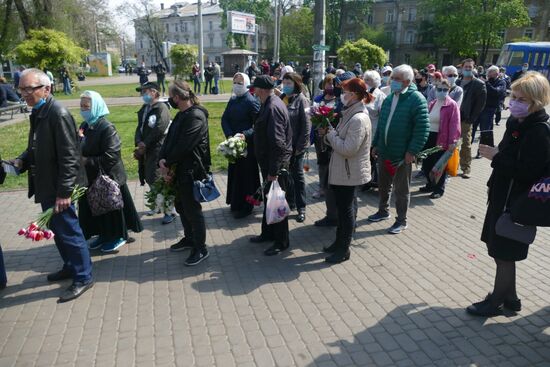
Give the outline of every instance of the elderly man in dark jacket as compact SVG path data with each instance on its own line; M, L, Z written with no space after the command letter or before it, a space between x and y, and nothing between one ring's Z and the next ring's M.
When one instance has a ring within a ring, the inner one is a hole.
M73 278L73 284L59 297L59 302L65 302L77 298L93 285L91 261L88 248L81 229L74 205L71 201L71 195L76 184L85 185L86 181L84 169L82 165L75 122L71 114L50 95L50 79L40 69L27 69L22 74L18 87L27 104L32 107L28 145L27 149L12 163L22 171L28 171L29 198L35 196L35 203L40 203L43 211L53 207L54 213L50 223L50 228L55 234L55 243L64 263L63 267L60 271L48 275L48 281L57 281Z
M265 188L266 196L273 181L277 180L282 189L286 190L288 183L288 174L289 164L292 153L292 130L287 109L281 99L275 96L273 92L274 84L269 76L262 75L256 77L253 84L254 92L261 102L261 107L254 128L254 141L257 159L259 164L264 182L268 182ZM262 233L258 236L253 237L249 240L256 243L274 241L273 245L265 250L264 254L268 256L276 255L289 248L289 237L288 216L281 222L269 225L266 222L266 209L265 204L262 222Z
M462 177L466 179L470 178L471 170L472 153L471 151L473 124L478 118L485 105L487 94L487 90L484 82L474 76L475 62L471 59L467 59L463 61L462 68L463 78L460 82L459 86L463 87L463 100L460 107L461 121L462 143L460 151L460 164L462 171Z

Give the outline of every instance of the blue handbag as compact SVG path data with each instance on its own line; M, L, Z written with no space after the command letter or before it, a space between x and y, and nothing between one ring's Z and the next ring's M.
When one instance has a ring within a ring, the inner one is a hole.
M207 202L212 201L216 199L221 195L215 184L212 173L205 170L200 157L195 150L193 153L197 160L197 163L203 174L204 179L200 180L193 180L193 193L194 197L197 202Z

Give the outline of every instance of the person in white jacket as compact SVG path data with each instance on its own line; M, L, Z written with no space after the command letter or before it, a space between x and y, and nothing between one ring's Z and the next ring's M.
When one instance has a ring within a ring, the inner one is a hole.
M325 247L323 251L332 254L325 259L327 263L340 263L349 259L350 255L349 249L355 224L355 213L353 205L357 187L369 182L371 178L370 150L371 142L371 121L365 106L375 98L368 92L366 83L357 77L341 83L342 90L341 101L344 106L341 120L336 128L328 127L325 133L325 142L333 148L329 166L329 183L335 195L338 215L338 221L335 241L329 247Z

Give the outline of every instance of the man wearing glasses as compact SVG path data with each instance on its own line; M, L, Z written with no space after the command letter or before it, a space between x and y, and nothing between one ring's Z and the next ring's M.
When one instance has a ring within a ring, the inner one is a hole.
M55 234L55 243L64 263L62 269L47 276L48 281L59 281L72 278L73 283L61 296L57 302L65 302L76 298L93 286L91 259L71 198L74 186L78 184L82 186L86 183L78 145L76 125L72 115L51 96L51 82L47 75L38 69L26 69L21 75L18 89L28 106L32 107L28 145L27 149L16 159L11 162L22 172L28 170L28 192L29 198L34 195L36 203L40 203L43 211L53 207L54 213L50 223L50 228Z

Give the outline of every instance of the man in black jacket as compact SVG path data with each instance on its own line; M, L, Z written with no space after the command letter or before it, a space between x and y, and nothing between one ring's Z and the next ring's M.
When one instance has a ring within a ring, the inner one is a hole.
M485 105L487 94L485 83L474 76L475 62L471 59L465 59L462 64L462 70L463 78L459 84L463 89L463 100L460 107L461 121L462 143L460 151L460 164L462 172L462 177L466 179L470 178L471 170L472 152L471 152L473 124L478 118Z
M171 251L182 251L191 248L191 253L185 262L187 266L197 265L210 255L206 247L206 227L201 204L195 198L193 191L194 181L206 179L211 164L208 123L208 112L200 104L187 82L176 81L169 88L169 102L172 107L179 110L172 123L160 152L159 166L164 177L168 177L170 168L175 169L175 181L177 192L175 206L183 225L185 237L177 243L171 246Z
M86 185L85 173L82 165L75 122L71 114L50 95L51 85L48 76L39 69L27 69L22 73L19 85L19 90L28 105L32 107L30 130L27 149L12 163L22 171L28 171L28 197L35 196L35 202L40 203L43 211L53 207L54 213L50 223L50 228L55 234L55 243L64 263L62 270L47 276L48 281L59 281L65 279L74 279L72 284L61 296L57 302L65 302L76 298L93 286L92 265L88 248L81 229L74 205L70 200L75 185Z
M261 75L256 77L252 86L255 94L261 100L261 107L254 128L254 141L257 159L259 164L264 182L268 182L265 188L266 197L273 181L277 180L282 189L286 190L288 182L288 174L289 164L292 153L292 131L287 109L281 99L275 96L273 92L274 84L271 78L265 75ZM289 237L288 216L281 222L269 225L266 222L266 203L264 203L264 209L261 234L249 240L256 243L274 241L272 246L263 253L268 256L276 255L289 248Z

